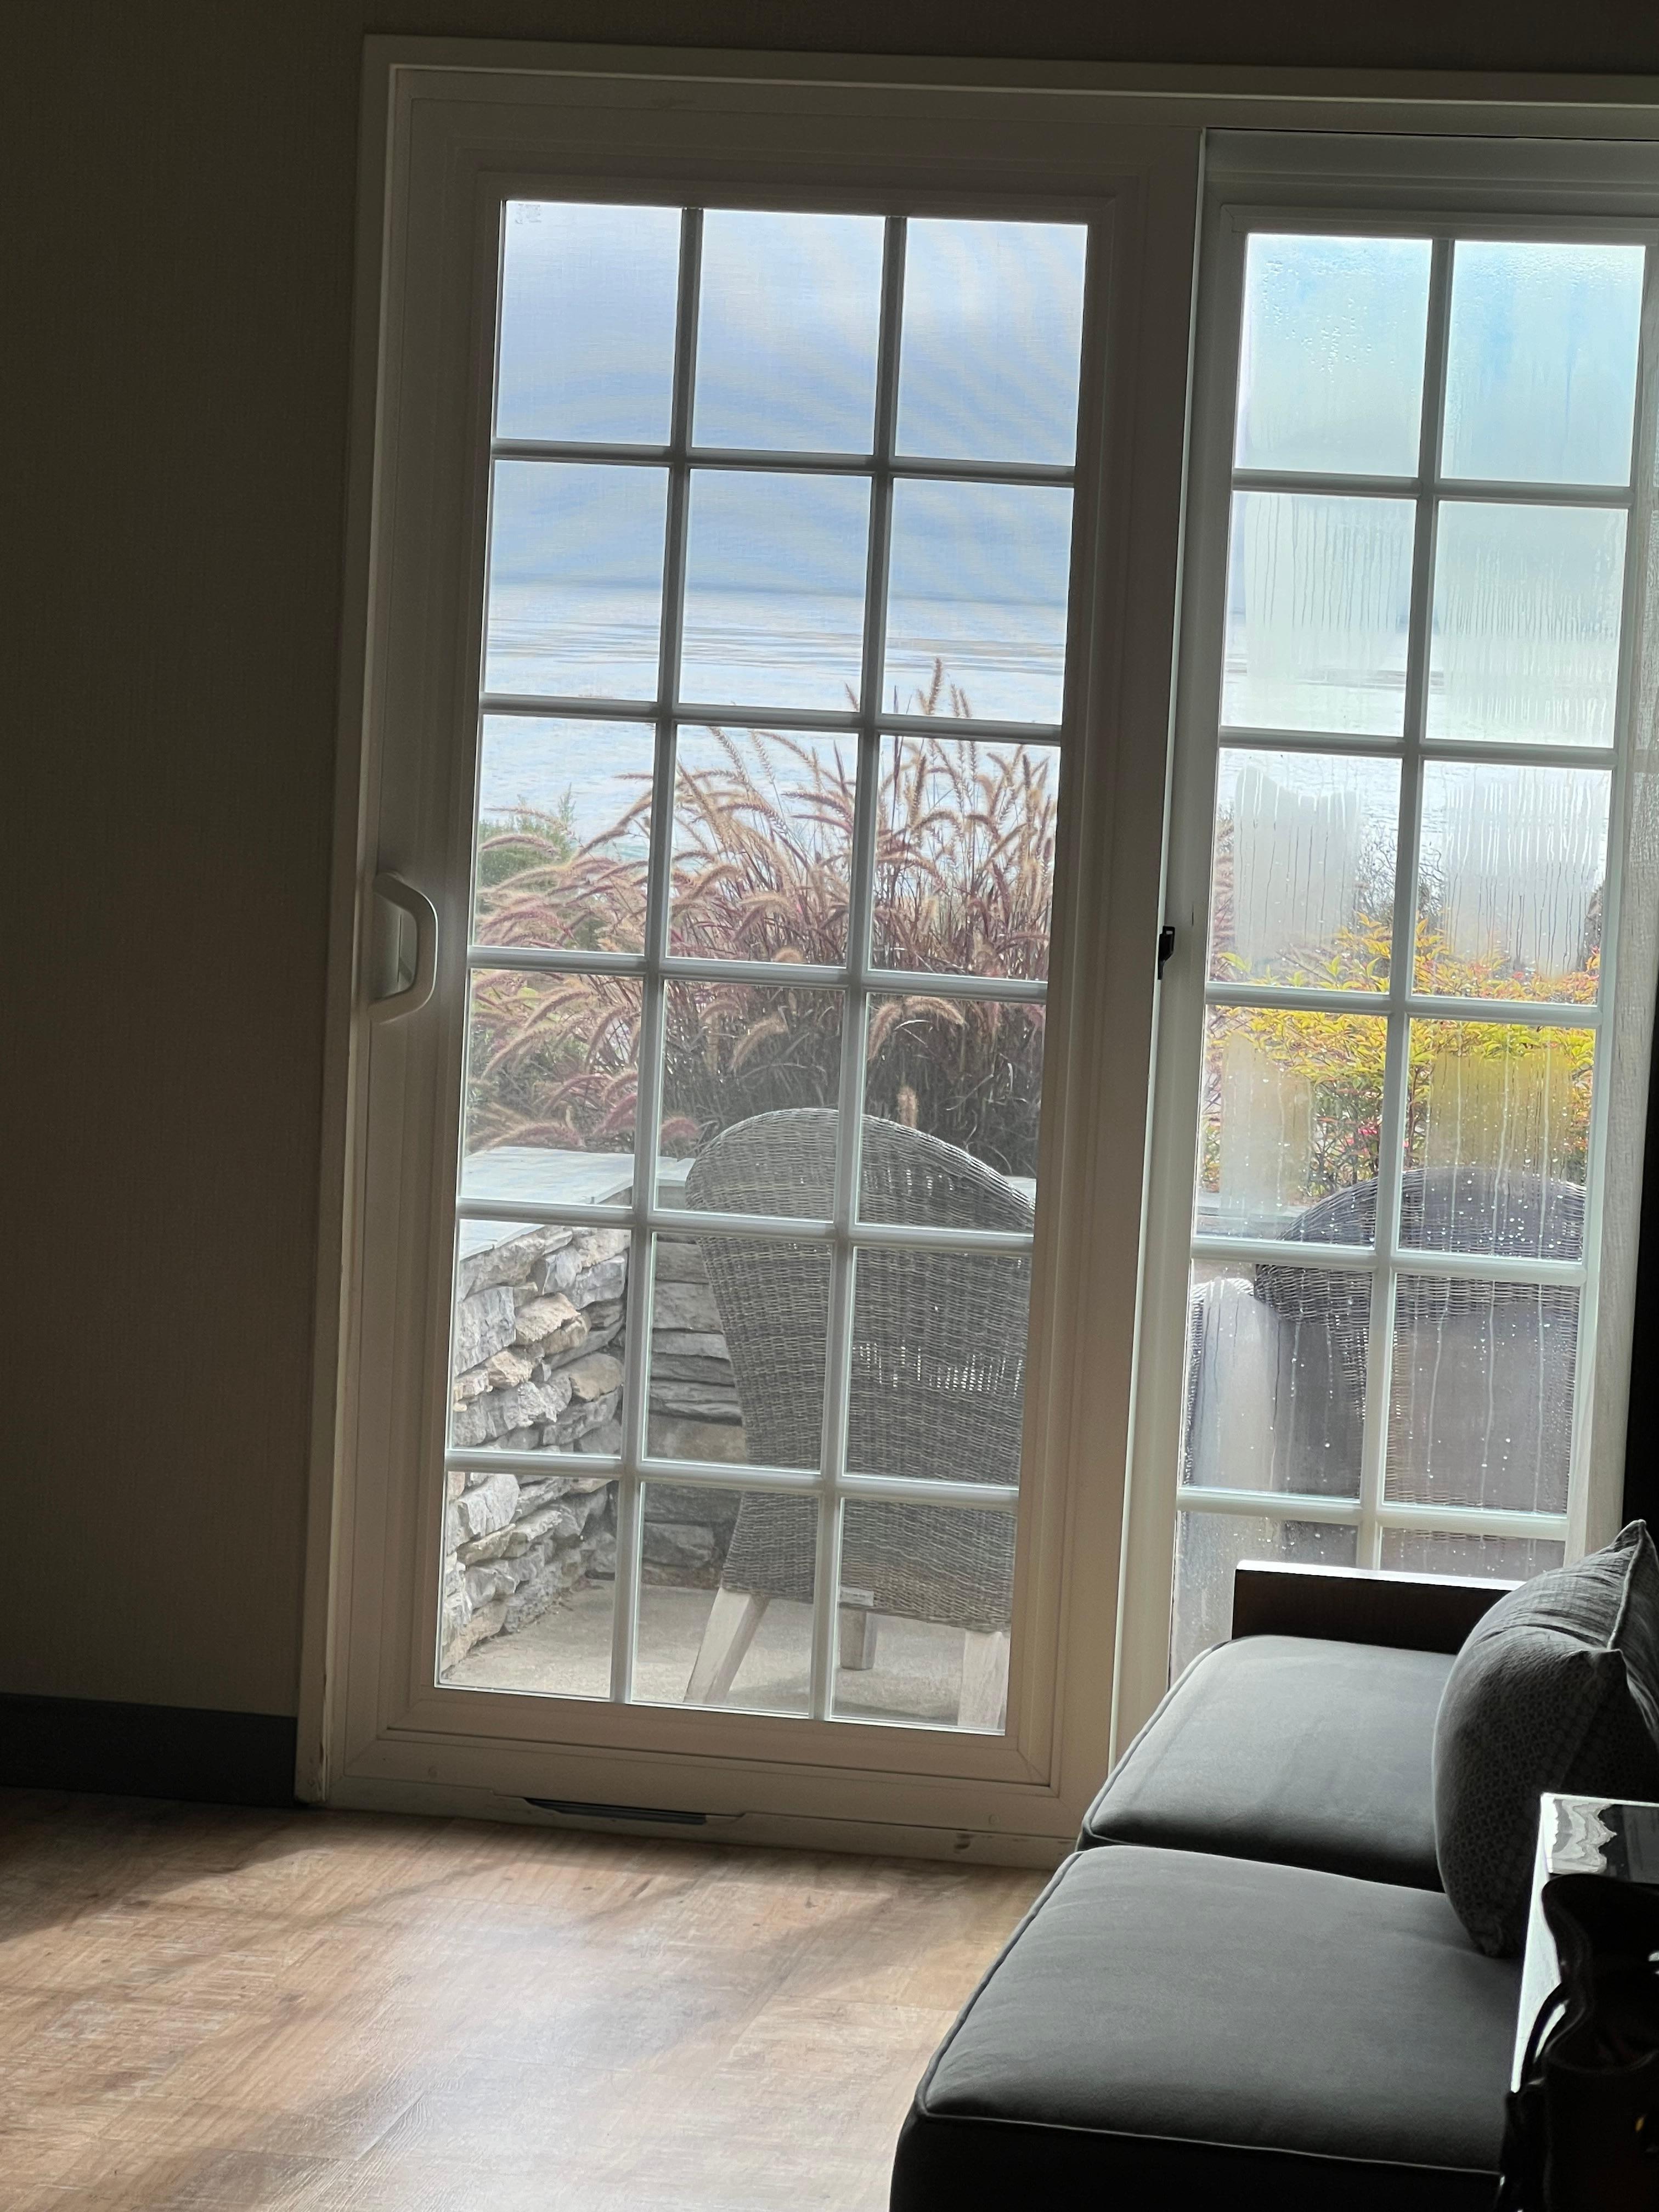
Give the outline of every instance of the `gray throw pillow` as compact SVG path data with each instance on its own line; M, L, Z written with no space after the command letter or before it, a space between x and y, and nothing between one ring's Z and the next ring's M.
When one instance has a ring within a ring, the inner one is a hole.
M1440 1704L1435 1731L1433 1792L1437 1862L1447 1896L1480 1948L1493 1956L1514 1953L1524 1942L1540 1794L1549 1790L1646 1800L1659 1798L1659 1560L1644 1522L1634 1522L1600 1552L1527 1582L1499 1601L1475 1627L1455 1659Z

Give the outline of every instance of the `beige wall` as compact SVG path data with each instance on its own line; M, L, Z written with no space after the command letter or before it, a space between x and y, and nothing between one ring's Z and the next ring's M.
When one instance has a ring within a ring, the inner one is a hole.
M8 1141L6 1448L0 1689L292 1713L295 1706L307 1455L357 84L365 30L1097 59L1659 70L1659 14L1618 1L1510 0L1496 48L1486 0L1421 0L1341 9L1323 0L1206 0L1183 9L952 0L616 0L616 5L424 0L374 14L355 0L122 0L15 10L9 25L0 127L8 213L1 321L8 457L0 501L9 549L5 663Z

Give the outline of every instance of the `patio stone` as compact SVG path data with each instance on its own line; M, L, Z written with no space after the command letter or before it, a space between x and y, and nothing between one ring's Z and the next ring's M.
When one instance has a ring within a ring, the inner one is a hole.
M464 1259L458 1273L458 1292L463 1297L495 1285L526 1279L538 1260L556 1248L570 1243L576 1233L571 1227L552 1226L535 1227Z
M658 1288L667 1283L707 1284L709 1278L699 1243L690 1239L659 1237L656 1247L655 1272Z
M489 1287L459 1301L455 1313L453 1365L458 1372L479 1367L492 1353L510 1343L514 1338L516 1310L512 1289L504 1284Z
M538 1290L568 1294L579 1279L593 1274L600 1265L626 1254L631 1239L626 1229L603 1228L586 1231L565 1231L565 1245L539 1262L532 1277ZM592 1297L576 1303L593 1303Z
M571 1301L561 1293L534 1298L517 1312L514 1336L519 1344L535 1346L539 1355L547 1358L560 1352L578 1350L586 1343L587 1324Z
M702 1523L647 1521L642 1532L642 1557L648 1565L699 1568L709 1566L715 1559L716 1546L710 1527Z
M708 1332L718 1335L721 1327L712 1286L707 1282L663 1280L659 1276L654 1290L653 1319L654 1330Z
M459 1543L481 1537L511 1525L518 1508L520 1492L516 1479L506 1470L494 1470L478 1487L470 1490L449 1507L449 1520L453 1534L450 1549L455 1549Z
M571 1384L574 1396L583 1401L597 1400L619 1389L624 1378L621 1361L611 1356L600 1352L587 1354L571 1364L564 1370Z
M653 1412L649 1423L649 1448L653 1456L742 1464L745 1455L745 1435L735 1415L729 1420L678 1419Z

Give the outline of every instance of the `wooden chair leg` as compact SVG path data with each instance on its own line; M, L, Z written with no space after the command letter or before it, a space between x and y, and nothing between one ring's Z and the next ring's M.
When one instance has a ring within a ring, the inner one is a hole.
M683 1702L702 1704L715 1704L727 1694L767 1608L769 1596L763 1593L722 1588L717 1590Z
M838 1631L838 1662L840 1668L852 1671L868 1671L875 1666L878 1637L878 1616L867 1606L840 1607Z
M964 1632L963 1659L958 1711L959 1728L1000 1734L1004 1728L1010 1638L1008 1632Z

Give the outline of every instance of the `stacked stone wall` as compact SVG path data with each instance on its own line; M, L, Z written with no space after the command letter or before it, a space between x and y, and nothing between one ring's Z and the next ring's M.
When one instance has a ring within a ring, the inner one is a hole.
M549 1226L516 1231L462 1261L453 1323L451 1434L455 1445L612 1457L620 1451L629 1239L625 1229ZM608 1469L585 1474L566 1467L534 1475L499 1468L448 1474L442 1613L442 1664L447 1669L488 1638L523 1629L580 1588L615 1578L615 1481ZM647 1435L653 1455L742 1463L745 1446L735 1383L714 1299L696 1238L658 1239ZM711 1588L718 1580L737 1506L730 1493L666 1482L646 1486L641 1544L644 1580Z

